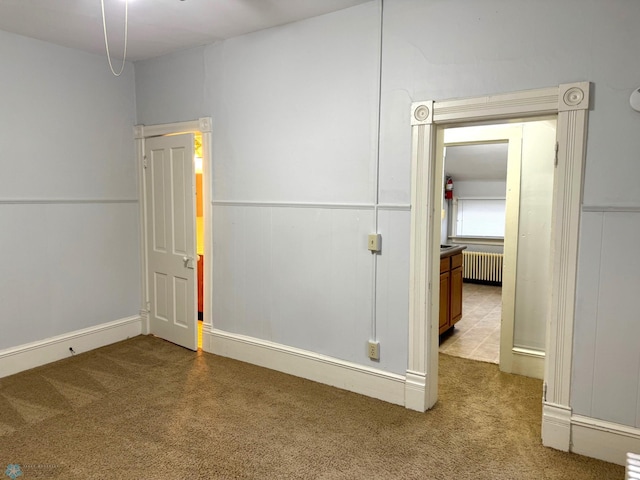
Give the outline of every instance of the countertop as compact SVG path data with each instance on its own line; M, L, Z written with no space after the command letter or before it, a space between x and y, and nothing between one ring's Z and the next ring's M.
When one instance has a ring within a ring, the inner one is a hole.
M440 258L446 258L454 255L461 252L465 249L467 248L467 246L461 245L443 245L440 249Z

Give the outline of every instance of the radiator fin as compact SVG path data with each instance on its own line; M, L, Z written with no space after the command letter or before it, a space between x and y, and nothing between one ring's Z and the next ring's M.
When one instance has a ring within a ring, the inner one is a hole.
M499 253L492 253L468 251L464 250L463 253L464 266L463 267L463 279L502 283L503 263L503 254Z

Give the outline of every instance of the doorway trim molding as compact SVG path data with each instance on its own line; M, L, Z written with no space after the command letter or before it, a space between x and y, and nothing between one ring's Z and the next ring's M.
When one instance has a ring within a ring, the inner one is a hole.
M405 403L408 408L424 412L437 402L438 356L438 282L434 281L438 272L439 240L434 238L435 213L436 197L441 188L436 188L436 143L439 126L499 121L557 114L557 133L558 149L553 191L551 264L552 284L546 342L542 430L543 444L567 452L570 446L571 408L569 404L579 228L590 92L590 82L578 82L555 87L464 99L414 102L411 109L412 146L411 171L410 295L409 318L408 363L405 391Z
M202 176L203 186L203 213L205 229L211 224L211 210L210 195L212 183L211 166L212 117L202 117L197 120L164 124L147 125L139 124L134 126L134 136L136 144L137 169L138 177L140 232L139 230L141 259L140 266L142 301L140 312L140 316L142 320L142 334L150 334L149 313L149 294L147 278L148 265L146 220L146 188L144 171L145 139L152 137L183 133L198 133L202 134L203 160L203 172ZM203 321L203 329L211 327L210 307L212 299L212 289L204 288ZM204 256L210 259L213 251L211 235L205 235ZM203 286L212 285L211 268L204 268Z

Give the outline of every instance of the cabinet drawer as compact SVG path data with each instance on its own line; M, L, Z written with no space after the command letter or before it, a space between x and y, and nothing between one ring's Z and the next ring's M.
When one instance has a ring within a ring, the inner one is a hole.
M441 258L440 261L440 273L447 272L450 270L450 260L449 262L450 257L445 257L447 258Z
M462 266L463 264L463 257L462 252L451 257L451 269L454 269Z

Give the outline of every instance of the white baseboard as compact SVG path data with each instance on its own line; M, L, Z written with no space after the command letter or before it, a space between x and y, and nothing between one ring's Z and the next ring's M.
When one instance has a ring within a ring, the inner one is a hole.
M640 453L640 429L579 415L572 415L570 408L558 405L548 404L543 404L543 416L542 429L543 445L562 451L570 451L574 453L625 466L627 452Z
M620 465L625 465L627 452L640 453L640 429L573 414L571 418L571 452L595 458Z
M141 334L141 316L132 316L53 337L0 351L0 378L71 356L70 347L76 354L111 344Z
M512 347L511 369L509 373L521 375L542 380L544 379L544 371L545 353L541 351L516 347Z
M229 333L215 329L211 330L207 325L203 325L203 350L209 352L282 372L400 405L405 405L405 377L300 349L241 335Z

